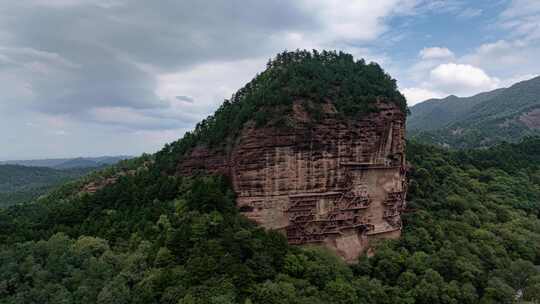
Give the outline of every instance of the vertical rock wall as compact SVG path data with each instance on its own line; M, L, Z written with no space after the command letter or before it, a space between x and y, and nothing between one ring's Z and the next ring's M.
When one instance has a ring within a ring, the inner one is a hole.
M401 231L400 214L405 205L406 183L406 169L404 155L405 133L405 114L394 104L378 103L379 111L365 116L360 120L347 119L337 114L331 102L324 105L323 118L313 123L299 102L295 103L293 114L295 128L256 128L250 124L246 125L229 152L215 152L202 147L195 148L179 165L179 174L191 174L195 171L201 170L227 175L232 181L237 197L237 205L241 212L264 227L281 231L286 234L290 244L324 244L335 251L346 260L351 261L355 259L367 249L370 242L379 238L398 238Z

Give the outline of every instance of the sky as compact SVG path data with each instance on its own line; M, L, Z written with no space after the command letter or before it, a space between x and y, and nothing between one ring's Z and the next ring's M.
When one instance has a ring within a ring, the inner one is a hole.
M540 65L540 0L534 0L294 0L181 0L17 0L0 3L0 160L152 153L191 130L199 120L211 114L223 101L264 69L266 62L278 52L297 49L341 50L380 64L398 83L410 106L427 99L451 95L466 96L506 86L539 75Z

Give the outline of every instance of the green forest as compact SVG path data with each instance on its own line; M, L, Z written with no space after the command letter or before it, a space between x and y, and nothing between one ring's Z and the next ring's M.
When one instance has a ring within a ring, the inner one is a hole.
M407 155L413 168L410 175L409 207L404 216L404 231L401 240L381 242L372 257L361 257L357 264L348 265L322 248L289 246L281 234L258 228L239 214L234 205L234 195L225 179L217 177L175 177L163 175L157 162L91 195L78 193L78 183L68 184L36 202L0 210L0 303L277 303L527 303L538 303L540 297L540 245L540 138L528 138L519 144L504 144L485 150L450 151L413 142L408 142ZM141 165L132 160L122 163L124 167Z
M55 187L67 182L81 177L96 168L76 168L63 170L41 167L34 167L15 165L0 165L0 208L31 201L36 199L40 196L45 194Z

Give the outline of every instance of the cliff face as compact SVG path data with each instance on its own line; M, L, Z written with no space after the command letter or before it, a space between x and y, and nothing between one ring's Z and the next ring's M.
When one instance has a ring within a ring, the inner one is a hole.
M346 260L354 260L367 249L374 239L399 237L401 229L400 213L405 204L406 184L406 169L404 155L405 115L395 104L377 103L378 112L370 114L359 120L347 119L338 114L331 103L323 104L322 118L314 123L299 102L295 102L293 110L294 127L271 127L255 128L254 123L247 123L228 152L210 150L200 146L194 149L178 165L179 174L188 175L200 170L225 175L230 178L237 196L237 206L241 212L264 227L285 233L290 244L323 244L334 250Z

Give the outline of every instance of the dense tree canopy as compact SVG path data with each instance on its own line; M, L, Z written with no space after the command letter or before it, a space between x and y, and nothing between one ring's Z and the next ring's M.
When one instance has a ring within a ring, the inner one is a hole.
M347 265L330 253L318 248L290 247L282 235L258 228L240 215L234 206L234 196L226 180L216 177L181 178L163 175L158 164L149 165L92 194L76 194L77 184L70 185L37 202L0 211L0 303L338 303L510 303L540 300L540 274L535 265L540 264L540 161L536 152L540 149L540 139L531 138L520 144L507 144L487 150L453 152L414 143L408 145L408 157L414 167L411 173L408 212L404 215L405 229L401 240L380 242L373 257L361 257L357 265ZM149 160L136 160L122 164L127 168L141 165Z
M31 201L46 193L55 187L74 179L79 178L92 170L92 168L79 168L60 170L42 167L34 167L15 165L0 165L0 208Z

